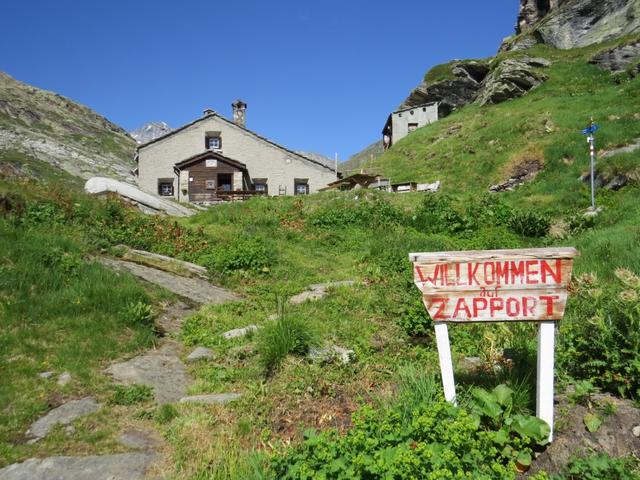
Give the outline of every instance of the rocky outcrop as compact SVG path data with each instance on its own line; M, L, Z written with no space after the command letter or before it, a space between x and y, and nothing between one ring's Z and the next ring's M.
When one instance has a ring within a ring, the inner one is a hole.
M516 32L519 34L531 30L536 23L547 15L551 10L555 9L566 0L521 0L519 12L516 27Z
M429 82L425 81L415 88L399 107L401 109L432 102L439 102L439 117L445 117L455 110L474 101L481 87L482 82L491 69L486 63L477 61L466 61L464 62L453 62L450 66L450 77L436 82Z
M599 53L590 59L589 63L596 65L601 68L609 71L613 73L620 73L626 71L633 63L640 61L640 39Z
M532 42L543 43L561 49L569 49L587 46L627 35L640 32L640 0L522 0L516 28L516 32L519 36L506 39L500 50L512 50L522 48L524 38L530 46Z
M530 90L536 87L545 81L548 77L539 69L550 66L550 62L542 58L536 58L522 57L517 59L512 58L502 61L485 79L476 101L480 105L500 103L504 101L522 96Z
M135 130L128 133L138 144L144 144L170 133L173 129L169 125L164 122L150 122Z
M478 61L456 61L446 65L450 71L443 73L444 66L435 67L441 71L438 76L443 79L430 82L426 80L413 90L398 109L411 107L430 102L439 102L439 118L445 117L453 111L471 103L476 102L481 105L498 103L521 96L542 83L548 78L540 69L552 65L549 61L543 58L532 58L524 56L517 58L509 58L494 64Z
M87 193L95 195L103 195L113 193L118 195L125 200L138 205L143 212L152 214L159 213L165 213L169 215L182 217L192 215L197 212L177 203L162 199L142 191L132 185L109 178L99 177L93 177L86 182L84 189Z

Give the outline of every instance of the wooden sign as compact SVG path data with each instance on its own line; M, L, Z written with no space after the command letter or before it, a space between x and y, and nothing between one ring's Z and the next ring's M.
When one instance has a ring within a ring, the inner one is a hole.
M462 322L537 321L560 320L563 316L567 298L567 288L570 281L573 259L578 254L574 248L544 248L537 249L419 253L409 254L414 267L414 282L423 294L423 301L432 319L437 322Z
M434 322L444 393L447 400L455 404L456 399L453 366L447 326L447 322L458 322L539 321L537 371L536 415L550 425L549 442L553 440L553 420L555 323L563 317L567 298L567 290L571 277L573 258L579 254L574 248L541 248L535 249L413 253L408 256L413 263L414 282L422 293L424 304Z

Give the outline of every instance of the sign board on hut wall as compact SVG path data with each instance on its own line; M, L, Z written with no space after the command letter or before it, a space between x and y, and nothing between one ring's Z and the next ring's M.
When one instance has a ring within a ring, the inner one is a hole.
M414 282L422 293L424 304L434 323L445 397L448 401L455 402L455 388L450 346L447 323L526 321L539 321L537 372L536 415L547 422L551 428L550 442L553 430L553 395L555 323L563 318L574 259L579 253L573 248L542 248L534 249L472 251L425 253L413 253L408 256L413 263Z

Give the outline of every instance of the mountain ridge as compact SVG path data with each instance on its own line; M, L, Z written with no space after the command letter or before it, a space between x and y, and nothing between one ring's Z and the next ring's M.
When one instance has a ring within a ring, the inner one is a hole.
M136 180L131 171L135 166L133 159L136 143L123 129L91 109L59 94L38 88L15 79L6 73L0 72L0 161L8 161L8 152L12 152L13 161L20 156L32 158L63 170L75 177L85 179L95 176L107 176L131 182Z

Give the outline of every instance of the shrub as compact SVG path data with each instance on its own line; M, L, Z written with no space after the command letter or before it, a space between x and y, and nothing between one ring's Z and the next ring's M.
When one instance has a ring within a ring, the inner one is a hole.
M619 281L603 284L591 276L584 276L576 279L575 286L576 293L569 300L567 319L561 323L561 338L562 346L559 350L559 362L568 373L576 378L589 380L596 386L619 395L640 399L640 277L627 270L619 269L615 271Z
M51 202L30 202L18 218L18 223L26 227L41 224L53 225L62 223L65 221L65 217L63 209L55 203Z
M271 461L270 478L297 480L308 479L370 479L413 478L427 479L464 478L481 480L498 479L513 479L516 475L513 451L531 453L531 446L537 442L528 436L515 431L506 438L498 431L483 427L474 415L443 401L439 401L429 404L423 404L413 410L409 420L396 408L375 410L367 405L354 415L352 428L342 437L335 430L318 434L314 431L306 431L304 442Z
M154 418L157 423L163 425L168 423L179 416L179 412L175 406L171 404L163 404L158 407L154 415Z
M310 215L309 222L312 226L323 228L340 228L352 226L358 226L370 228L376 228L401 223L402 218L402 214L386 201L375 196L372 200L366 198L358 200L354 202L334 202L317 211Z
M554 480L637 480L640 476L640 466L637 459L632 457L624 458L613 458L606 454L598 454L587 457L573 460L563 474L550 477Z
M127 386L116 385L110 400L110 404L121 405L131 405L146 402L153 399L153 391L149 386L135 384Z
M139 301L129 303L125 309L124 316L126 323L136 325L152 326L153 322L153 311L151 306L143 302Z
M445 195L427 195L417 209L413 218L413 226L421 231L431 233L459 233L468 230L474 229L475 225L472 218L458 211L455 207L451 198Z
M532 209L527 210L514 210L506 223L510 230L517 234L529 237L543 237L547 234L551 225L551 218L547 215Z
M271 257L270 252L264 242L256 238L251 239L239 239L227 244L221 246L205 257L201 260L211 273L222 273L227 274L239 271L259 272L264 273L268 272L271 261Z
M257 349L260 357L260 361L266 372L270 373L277 369L282 362L289 354L306 355L310 347L316 344L316 334L312 325L298 317L288 315L281 306L277 321L266 324L260 331L258 335Z

